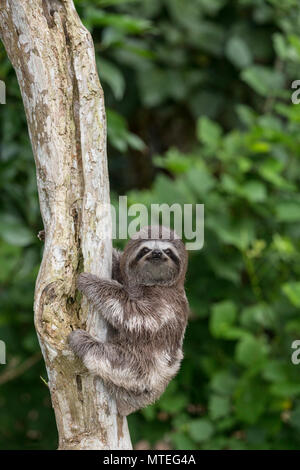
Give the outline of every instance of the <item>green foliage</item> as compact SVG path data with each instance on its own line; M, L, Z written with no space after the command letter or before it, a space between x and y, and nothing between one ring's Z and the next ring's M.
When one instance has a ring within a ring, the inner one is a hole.
M252 115L250 124L248 118L243 130L235 129L223 135L221 127L206 117L200 118L195 126L200 144L188 155L173 149L155 160L159 167L167 170L169 174L161 175L155 180L151 191L130 192L131 202L170 202L181 201L205 204L206 228L204 249L199 253L190 252L190 265L187 288L193 314L187 334L185 359L177 381L193 403L201 404L200 418L187 418L180 399L176 413L168 409L176 437L170 441L180 443L183 435L194 441L197 448L239 448L231 436L238 433L243 448L298 448L299 442L290 425L290 416L298 416L299 397L298 370L290 361L292 340L299 335L298 309L300 305L299 276L299 254L298 197L299 178L297 173L290 173L290 160L299 158L294 149L295 123L300 115L290 104L290 112L284 114L289 118L283 120L277 112ZM253 438L254 428L260 431L260 441ZM158 411L166 399L164 395L156 407ZM201 192L202 175L206 190ZM194 186L191 179L191 174L196 174ZM170 172L174 177L170 187Z
M94 37L99 72L104 88L108 116L109 164L113 198L127 190L130 203L205 203L205 242L202 251L190 252L187 292L191 307L191 316L184 344L185 356L180 372L157 403L128 418L134 443L145 439L153 447L161 440L178 449L299 449L300 409L299 367L291 363L291 342L300 338L299 187L300 107L291 103L290 83L300 77L299 2L295 0L250 1L174 0L77 0L78 11ZM7 83L7 105L1 107L0 252L0 338L7 342L8 366L0 366L0 375L8 367L14 368L39 351L32 322L33 290L41 256L41 245L35 236L42 227L37 200L34 165L17 82L4 52L0 48L0 78ZM40 377L47 377L41 360L17 378L0 386L0 438L2 448L55 448L56 432L48 391Z
M233 130L223 135L220 126L205 117L199 119L196 128L200 145L190 154L181 154L173 149L155 160L159 167L168 170L168 175L159 175L150 191L130 192L131 202L166 202L185 201L206 204L205 245L201 253L190 253L190 266L187 289L193 313L187 335L185 360L177 381L193 403L201 404L200 412L201 418L187 418L178 393L178 408L164 409L162 405L168 397L167 392L154 407L168 411L175 433L175 439L170 436L171 442L184 443L183 436L190 438L201 448L239 448L231 436L238 433L243 448L297 448L299 443L289 424L290 416L298 417L299 389L296 367L290 361L292 341L299 333L298 309L300 305L299 276L299 227L294 223L298 221L298 175L289 173L290 158L298 158L293 144L296 115L288 120L281 120L277 113L252 116L251 125L243 130ZM253 439L254 428L260 430L261 442ZM191 185L191 174L197 174L198 185ZM201 174L205 174L205 191L201 191ZM170 187L170 172L175 176ZM211 152L212 147L218 148L218 154ZM174 396L171 403L177 404Z
M193 420L188 424L188 432L192 439L196 442L202 442L206 441L212 437L214 429L212 424L207 420L203 418L201 419Z

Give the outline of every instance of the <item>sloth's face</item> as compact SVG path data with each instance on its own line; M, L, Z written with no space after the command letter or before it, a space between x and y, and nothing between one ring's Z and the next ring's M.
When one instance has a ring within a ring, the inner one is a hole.
M136 280L141 284L146 285L164 285L172 283L178 276L180 269L180 259L176 247L170 242L166 240L146 240L141 242L131 261L130 266L131 274L135 276Z

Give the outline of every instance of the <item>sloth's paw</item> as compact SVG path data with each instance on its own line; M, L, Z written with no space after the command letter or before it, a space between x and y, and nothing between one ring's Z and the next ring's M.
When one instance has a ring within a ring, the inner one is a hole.
M79 329L70 333L68 337L68 342L72 350L78 357L82 358L85 354L89 348L88 348L92 339L92 337L86 331Z

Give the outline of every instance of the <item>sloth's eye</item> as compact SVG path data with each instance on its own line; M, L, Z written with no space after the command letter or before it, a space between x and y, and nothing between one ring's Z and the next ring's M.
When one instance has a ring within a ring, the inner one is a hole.
M172 251L169 249L167 249L163 251L168 255L171 255Z
M141 252L143 255L149 252L150 250L146 247L144 247L141 251Z

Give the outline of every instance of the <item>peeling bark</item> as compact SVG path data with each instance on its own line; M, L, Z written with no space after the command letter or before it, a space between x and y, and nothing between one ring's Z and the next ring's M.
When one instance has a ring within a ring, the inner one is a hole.
M49 386L59 434L59 449L132 449L126 419L118 416L114 400L108 394L100 379L89 375L82 365L72 354L66 342L67 336L73 329L82 328L101 339L105 340L106 326L100 316L89 308L85 300L80 301L75 288L76 277L82 269L104 277L111 277L111 222L108 208L109 198L109 188L106 153L106 125L103 93L96 71L93 43L90 34L83 26L75 10L72 0L0 0L0 31L1 37L17 75L23 99L36 166L37 181L40 204L46 236L44 252L35 292L35 325L46 365L49 381Z

